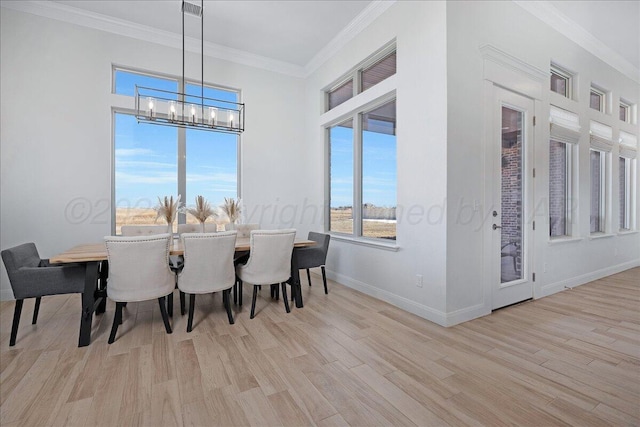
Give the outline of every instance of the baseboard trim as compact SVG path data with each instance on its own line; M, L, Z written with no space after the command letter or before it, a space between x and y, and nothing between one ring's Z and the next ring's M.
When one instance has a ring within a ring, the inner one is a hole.
M13 293L11 289L1 289L0 292L0 301L11 301L15 299Z
M569 288L571 288L585 284L626 270L640 266L640 260L634 260L628 262L608 267L575 277L570 278L562 281L542 286L541 289L541 295L536 297L536 299L551 295Z
M333 271L327 270L327 278L348 287L388 303L430 321L442 326L447 326L447 317L445 313L427 306L419 304L414 301L391 293L338 273Z
M491 309L483 304L477 304L479 305L463 308L446 314L446 324L443 326L452 326L471 320L490 314L491 314Z

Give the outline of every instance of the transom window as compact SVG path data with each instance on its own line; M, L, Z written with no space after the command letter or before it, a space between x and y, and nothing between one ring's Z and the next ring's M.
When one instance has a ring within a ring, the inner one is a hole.
M222 203L225 197L238 197L239 135L136 123L135 110L115 108L113 118L114 176L113 198L114 204L114 232L119 235L122 224L155 224L156 215L153 209L160 197L180 194L184 203L192 205L197 195L202 195L214 206ZM187 82L182 88L180 79L146 74L122 69L114 69L114 93L133 97L135 85L148 86L175 92L200 95L200 85ZM238 102L240 92L208 85L204 89L204 96L212 98ZM178 223L191 223L197 221L190 215L179 215Z
M387 47L364 63L357 67L350 73L326 91L326 111L331 110L339 105L352 98L356 95L367 90L396 73L396 54L395 47Z
M605 112L606 105L605 104L605 100L606 100L604 91L598 88L592 86L590 93L590 99L589 104L592 109L602 112Z
M630 123L630 106L629 104L622 101L621 100L619 107L619 119L624 122L629 123Z
M550 86L550 90L563 96L571 99L572 78L571 73L567 72L556 66L552 64L551 67Z

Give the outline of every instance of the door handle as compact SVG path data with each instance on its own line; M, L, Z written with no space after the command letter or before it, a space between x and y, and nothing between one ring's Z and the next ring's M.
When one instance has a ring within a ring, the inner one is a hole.
M494 230L503 228L501 227L503 226L499 226L495 224L494 223L492 227L493 229Z

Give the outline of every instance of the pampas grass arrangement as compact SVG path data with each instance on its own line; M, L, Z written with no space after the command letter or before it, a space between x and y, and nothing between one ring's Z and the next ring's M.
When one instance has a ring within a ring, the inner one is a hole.
M156 221L160 218L164 219L168 225L172 225L176 218L178 212L180 208L180 200L182 196L178 195L174 202L173 196L164 196L164 201L158 196L158 205L154 208L157 214Z
M241 199L228 198L224 197L224 203L221 207L222 211L227 215L231 224L235 224L240 217L241 211L242 210Z
M216 213L214 209L212 209L208 201L202 196L198 195L195 199L195 208L187 209L186 211L193 216L203 225L207 219L212 216L215 216Z

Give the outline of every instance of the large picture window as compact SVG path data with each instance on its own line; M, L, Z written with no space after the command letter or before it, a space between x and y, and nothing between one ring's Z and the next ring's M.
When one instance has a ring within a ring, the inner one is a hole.
M356 112L353 117L328 129L329 152L329 231L348 234L353 236L396 240L397 163L396 158L396 104L394 99L365 111Z
M121 226L129 224L150 225L155 223L156 215L153 209L159 197L180 194L184 203L191 205L197 195L202 195L214 206L222 203L225 197L238 197L238 135L145 124L138 124L133 111L116 109L114 113L114 217L115 233L120 234ZM122 95L133 96L135 84L153 86L172 91L180 91L180 82L176 79L148 75L116 69L114 73L114 92ZM240 94L236 91L207 86L203 96L237 102ZM200 95L201 86L187 83L184 93ZM177 222L197 222L189 215L180 215Z
M590 149L590 182L591 186L590 191L590 231L592 234L597 233L604 233L606 230L606 159L607 153L598 150Z
M572 153L572 145L558 141L550 140L549 165L549 207L550 229L550 237L556 237L571 236L571 231L570 227L571 219L571 196L572 192L571 185Z

